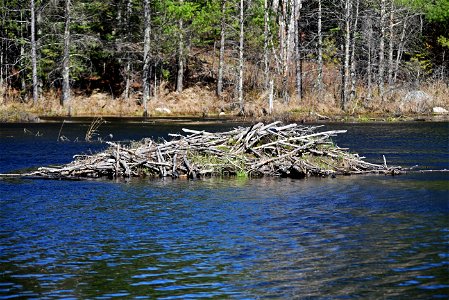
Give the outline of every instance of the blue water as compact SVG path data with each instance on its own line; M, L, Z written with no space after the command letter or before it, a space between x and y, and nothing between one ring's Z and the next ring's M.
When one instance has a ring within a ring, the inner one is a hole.
M129 182L97 181L0 180L0 298L125 298L174 299L225 298L246 299L273 298L277 299L398 298L424 299L449 297L449 177L447 173L414 173L394 177L376 176L358 176L302 180L267 178L249 180L240 178L193 180L133 180ZM381 161L384 154L388 163L430 169L449 168L448 123L414 123L410 124L329 124L324 129L348 129L348 133L335 138L337 144L363 154L371 161ZM56 143L60 124L0 125L0 172L9 172L34 166L65 163L75 154L103 149L106 145L99 143L72 142L78 137L82 138L87 124L64 124L63 132L70 142ZM107 124L98 132L103 139L138 139L145 136L166 137L168 132L180 132L180 126L141 124ZM220 126L195 126L217 131ZM37 130L44 135L36 136Z

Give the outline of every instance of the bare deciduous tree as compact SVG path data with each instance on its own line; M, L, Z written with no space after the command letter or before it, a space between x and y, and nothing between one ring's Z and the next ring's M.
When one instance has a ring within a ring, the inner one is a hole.
M356 51L356 42L357 38L356 38L358 31L359 8L360 1L361 0L355 0L355 9L353 19L353 23L351 31L352 31L351 51L350 66L351 64L350 70L351 84L350 99L353 100L356 96L356 79L357 81L356 72L356 59L355 55Z
M31 45L31 49L32 71L32 88L33 100L34 104L37 104L38 100L38 88L37 69L37 65L36 42L36 28L35 23L36 25L35 10L35 2L34 0L30 0L30 11L31 17L30 15L31 20L30 25Z
M70 53L71 37L70 33L71 11L71 0L65 0L64 33L63 63L62 70L62 94L61 103L64 107L69 103L71 90L70 89ZM69 116L71 113L71 109L69 104L68 112Z
M182 17L179 17L178 24L178 60L177 81L176 90L177 92L181 92L183 91L184 71L184 44L183 21ZM179 0L179 3L182 7L184 0Z
M242 114L244 111L244 106L243 89L244 55L244 1L240 0L239 19L239 57L238 62L239 60L238 73L238 88L237 86L238 94L238 100L240 111Z
M317 86L319 93L321 93L323 88L323 45L322 24L322 1L318 0L318 31L318 58L317 56L318 64L317 85Z
M352 3L352 0L344 0L344 29L343 62L342 79L341 102L341 109L346 110L349 98L349 91L350 69L350 52L351 30Z
M226 19L225 21L226 15L226 0L222 0L221 3L221 10L220 31L220 39L219 60L217 84L216 96L221 97L223 90L223 73L224 63L225 47Z
M144 0L144 42L143 65L143 74L142 78L143 82L143 100L142 98L144 108L144 112L143 114L145 117L148 116L147 102L148 102L150 95L150 85L149 81L150 77L150 68L151 66L150 61L150 57L151 53L150 52L151 43L150 37L151 39L151 15L150 0Z
M385 63L385 35L386 27L385 29L386 7L386 0L380 0L380 34L379 43L378 76L378 87L380 96L383 98L384 92L384 85Z

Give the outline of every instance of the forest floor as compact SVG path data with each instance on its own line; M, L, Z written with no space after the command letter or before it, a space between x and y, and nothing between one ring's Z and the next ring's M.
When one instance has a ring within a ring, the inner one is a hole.
M438 86L428 86L421 89L428 97L412 99L405 94L397 94L382 100L374 98L369 102L363 99L356 99L350 102L346 111L341 110L334 96L328 93L321 97L317 95L308 95L301 100L293 99L286 103L281 99L275 99L272 114L268 113L267 93L256 94L252 93L247 96L244 114L240 113L237 103L232 100L232 95L225 94L222 98L216 97L214 90L204 86L192 86L185 89L182 93L170 92L161 86L159 95L150 99L148 103L148 113L150 118L161 117L181 117L236 118L248 120L266 120L303 121L307 122L320 121L357 121L361 122L378 121L442 120L449 120L449 113L433 113L433 107L440 107L449 110L449 88L446 84ZM55 94L47 94L42 96L36 106L32 102L8 101L0 96L0 122L38 122L46 118L63 118L68 116L70 106L70 117L143 117L143 108L140 102L138 93L128 100L111 97L108 93L94 92L90 96L76 95L72 98L70 105L63 107L59 104L59 97Z

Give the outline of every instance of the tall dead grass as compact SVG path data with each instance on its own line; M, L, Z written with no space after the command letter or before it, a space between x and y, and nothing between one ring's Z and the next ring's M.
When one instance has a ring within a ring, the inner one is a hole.
M288 85L290 96L289 101L285 101L281 96L278 88L274 95L274 107L272 117L303 118L313 118L317 116L327 116L331 118L338 116L393 116L416 113L412 107L404 109L402 103L408 92L415 90L423 91L430 96L430 107L439 106L449 110L449 86L447 82L441 81L429 81L413 87L407 86L397 86L387 91L382 97L374 87L369 99L366 85L361 83L357 86L355 96L348 102L346 111L341 111L340 98L340 81L338 66L329 65L324 68L324 90L318 91L316 85L316 64L306 62L303 67L304 74L303 81L303 94L301 100L296 96L294 75L290 74ZM30 101L25 101L13 91L0 87L0 121L33 120L38 116L65 116L69 114L73 116L143 116L143 107L141 101L141 93L136 92L129 99L115 98L108 93L96 92L88 97L76 92L70 101L65 107L60 105L60 93L53 91L44 93L40 98L36 106ZM172 115L181 116L217 116L224 113L228 115L237 115L240 111L236 98L235 87L229 84L220 98L215 95L215 85L202 82L192 83L181 93L174 92L169 89L167 83L162 82L148 102L148 112L150 116ZM245 85L244 116L251 118L267 117L268 109L268 91L263 89L262 74L256 72L255 66L248 66L246 70ZM203 68L209 67L209 74L214 74L214 67L218 64L206 55L201 61L202 72L207 72ZM233 82L232 74L226 71L228 84ZM281 87L281 82L279 78L275 78L275 86ZM431 113L428 109L425 113Z

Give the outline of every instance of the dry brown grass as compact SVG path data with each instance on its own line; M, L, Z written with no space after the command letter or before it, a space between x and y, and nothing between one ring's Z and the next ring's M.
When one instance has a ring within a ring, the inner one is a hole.
M34 120L39 116L66 116L70 113L71 116L143 116L143 107L140 102L139 94L135 94L130 99L114 98L105 93L95 93L88 97L77 95L72 97L69 103L64 107L60 105L59 95L52 93L46 93L40 97L37 106L30 101L26 102L14 101L5 101L0 97L0 121L6 122L15 121L30 121ZM150 116L163 116L168 115L179 116L183 115L196 116L218 116L220 112L233 113L229 103L222 99L217 98L214 91L203 87L195 86L185 89L182 93L170 92L166 89L164 84L162 84L156 96L149 99L148 104L148 112ZM163 109L171 112L157 111Z
M375 118L392 119L399 116L408 117L415 117L421 115L432 115L432 107L439 106L449 110L449 86L443 82L433 82L429 83L425 83L415 89L406 88L398 89L386 94L383 98L375 91L370 99L366 98L367 92L366 87L360 86L357 88L356 97L348 102L346 112L340 108L339 95L335 90L336 86L329 86L323 92L319 93L312 91L306 91L301 100L293 96L287 104L280 98L275 99L274 104L274 115L286 118L312 120L326 116L332 119L340 120L345 117L366 118ZM268 108L268 98L267 93L253 93L247 95L246 112L249 117L262 117ZM426 110L419 112L414 103L404 106L403 101L408 92L418 90L426 93L431 97Z
M389 116L394 115L432 114L432 108L438 106L449 110L449 86L447 83L439 81L435 81L433 82L424 82L418 87L411 88L409 87L398 87L385 93L383 99L375 90L371 99L364 98L363 95L366 95L366 88L362 86L358 88L358 95L362 95L350 102L348 113L352 114L379 115ZM423 110L417 108L417 103L407 103L405 100L408 93L414 91L421 91L425 93L429 96L429 100L425 102L427 107Z
M39 116L66 116L70 113L71 116L130 116L141 115L141 108L133 98L128 101L121 99L113 99L110 95L103 93L96 93L89 97L79 96L73 96L69 103L64 107L60 105L60 97L55 93L49 92L42 95L35 106L32 101L25 102L13 101L6 101L0 98L0 121L30 121L35 119Z
M229 111L229 105L225 100L217 98L214 91L206 87L195 86L184 89L183 93L170 92L162 85L157 96L151 98L148 104L149 113L152 115L198 115L202 116L211 115L217 115L223 111ZM156 108L167 108L171 113L158 112Z
M409 115L416 115L416 110L412 107L401 105L402 101L407 93L412 90L420 90L431 96L430 107L439 106L449 110L449 85L441 81L431 81L422 83L418 88L398 87L385 93L383 99L374 88L371 99L367 98L367 87L362 84L357 87L356 97L349 102L345 112L340 109L340 97L338 71L336 67L329 66L325 68L324 79L325 87L321 94L317 92L314 86L315 70L313 64L306 64L304 83L305 88L303 98L299 100L295 95L295 84L292 76L288 88L292 95L287 103L278 94L274 95L274 107L272 116L267 116L268 106L268 92L263 90L245 91L245 105L244 116L250 118L311 119L315 119L319 116L326 116L338 120L346 116L356 117L361 116L365 117ZM34 121L39 116L67 116L69 112L73 116L143 116L143 108L140 102L141 94L135 92L130 99L114 98L109 94L98 92L88 97L76 93L69 105L62 107L59 102L60 96L57 92L48 92L42 95L37 105L33 105L31 101L26 102L21 101L20 97L12 92L8 92L0 89L0 121ZM156 96L150 98L148 105L148 112L150 116L217 116L223 112L227 115L237 115L240 111L234 96L234 88L230 87L226 90L221 98L215 97L215 85L208 85L201 83L195 84L187 88L181 93L173 92L168 89L167 84L163 83L158 87ZM258 80L254 75L249 74L245 81L248 82ZM428 109L425 114L431 113Z

